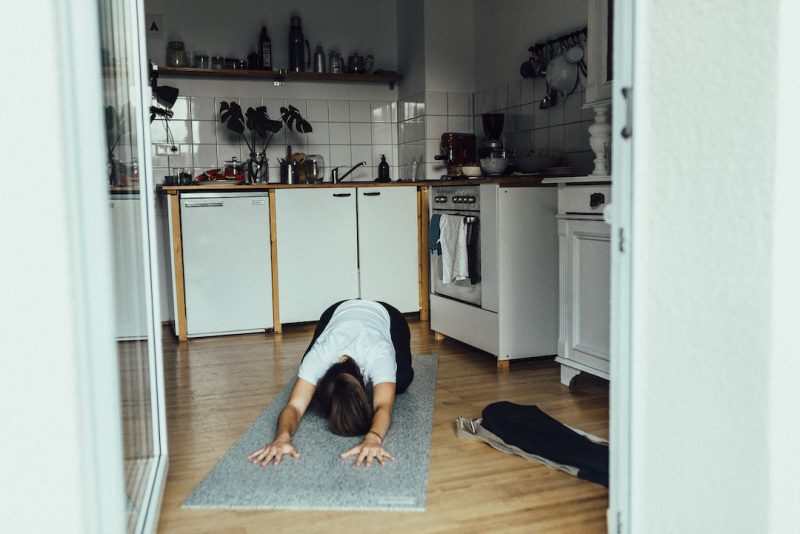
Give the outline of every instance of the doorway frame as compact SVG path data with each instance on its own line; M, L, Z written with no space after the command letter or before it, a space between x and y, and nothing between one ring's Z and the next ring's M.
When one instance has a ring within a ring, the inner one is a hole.
M626 534L630 532L631 481L632 415L632 368L634 364L631 349L631 334L633 326L632 305L632 251L635 244L633 222L634 171L633 167L634 97L634 0L614 0L613 26L614 30L613 50L612 131L612 204L604 216L611 225L611 286L610 365L610 470L609 507L607 513L607 533Z

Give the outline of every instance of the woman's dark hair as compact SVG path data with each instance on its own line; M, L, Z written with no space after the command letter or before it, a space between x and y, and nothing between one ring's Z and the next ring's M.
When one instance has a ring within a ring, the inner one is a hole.
M366 434L370 429L373 413L365 382L358 366L354 360L348 357L345 361L332 365L318 383L316 393L319 408L328 419L330 429L333 433L344 436L356 436Z

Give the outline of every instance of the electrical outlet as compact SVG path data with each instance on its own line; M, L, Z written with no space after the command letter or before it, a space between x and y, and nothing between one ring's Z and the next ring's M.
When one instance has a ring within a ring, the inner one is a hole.
M161 143L156 145L156 155L166 156L173 155L180 155L180 149L179 145L175 145L169 144Z

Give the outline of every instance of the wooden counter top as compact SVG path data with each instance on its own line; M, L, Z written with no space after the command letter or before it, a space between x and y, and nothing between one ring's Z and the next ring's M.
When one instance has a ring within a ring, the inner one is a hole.
M175 186L162 185L157 187L161 192L172 195L182 192L190 192L219 190L232 191L261 191L275 189L308 189L352 187L409 187L452 186L475 185L487 183L496 184L503 187L552 187L556 184L542 183L544 176L517 176L511 175L489 178L482 178L451 180L425 180L413 182L404 181L380 182L351 182L312 184L287 184L281 183L233 185L229 184L213 185L197 185Z

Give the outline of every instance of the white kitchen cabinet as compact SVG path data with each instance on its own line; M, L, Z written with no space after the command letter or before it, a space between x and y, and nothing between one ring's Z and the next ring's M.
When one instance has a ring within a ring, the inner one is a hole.
M356 203L356 188L301 189L276 189L276 230L280 320L285 323L317 320L322 312L334 302L359 296Z
M195 337L261 331L273 328L272 289L272 271L270 247L268 194L264 192L202 192L180 194L182 244L185 288L186 329L188 337Z
M358 221L358 254L360 289L360 297L385 302L403 312L415 312L419 310L419 274L416 187L371 187L358 189L357 209Z
M610 200L610 184L593 185L561 185L559 192L559 213L558 218L560 278L559 284L560 302L560 324L557 362L561 364L561 382L565 385L570 385L575 376L581 372L586 372L609 379L610 286L610 227L602 218L602 210Z
M317 320L324 309L340 300L359 297L387 302L403 312L419 312L417 201L416 187L344 187L317 189L276 189L276 227L280 320L285 323Z

